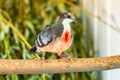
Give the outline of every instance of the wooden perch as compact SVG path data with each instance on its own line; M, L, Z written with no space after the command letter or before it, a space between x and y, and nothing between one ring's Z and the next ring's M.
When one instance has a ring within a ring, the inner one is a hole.
M41 65L41 59L27 60L11 59L13 60L5 59L0 59L0 74L36 74L40 73L38 74L45 73L59 73L76 72L81 72L92 71L105 70L117 68L120 68L120 54L119 56L115 56L100 58L82 58L76 59L78 58L72 58L72 64L70 64L70 61L66 59L48 59L44 61L43 65Z

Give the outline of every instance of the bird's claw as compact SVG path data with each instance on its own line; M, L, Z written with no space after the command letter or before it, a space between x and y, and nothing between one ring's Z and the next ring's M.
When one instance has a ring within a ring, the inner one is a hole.
M66 59L68 59L70 63L70 65L72 65L72 61L73 62L70 56L66 57Z
M63 57L68 60L70 61L70 65L72 65L72 61L73 62L70 56L69 55L61 54L58 56Z
M41 67L43 67L44 61L45 59L46 58L42 56L41 61Z

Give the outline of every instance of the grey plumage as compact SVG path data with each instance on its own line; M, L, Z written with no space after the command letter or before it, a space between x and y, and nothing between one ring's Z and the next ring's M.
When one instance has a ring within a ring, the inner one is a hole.
M43 47L47 45L52 41L56 39L56 38L61 36L63 31L63 27L62 23L58 22L60 23L56 24L49 25L43 29L41 33L39 33L35 41L35 46Z

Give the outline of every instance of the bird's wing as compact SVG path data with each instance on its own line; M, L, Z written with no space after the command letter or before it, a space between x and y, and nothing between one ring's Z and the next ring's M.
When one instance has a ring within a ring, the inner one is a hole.
M54 24L52 25L46 25L48 26L44 28L41 33L39 33L36 40L35 39L35 44L36 44L41 47L43 47L47 45L58 37L60 37L62 33L61 30L62 32L62 28L56 26L60 26L55 24Z

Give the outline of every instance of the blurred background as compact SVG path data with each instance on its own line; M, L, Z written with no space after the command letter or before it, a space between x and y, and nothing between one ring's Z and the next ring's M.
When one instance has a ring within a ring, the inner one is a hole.
M95 56L100 57L111 56L116 55L120 55L120 21L119 23L120 19L120 4L119 6L120 1L118 0L83 0L83 9L85 14L82 16L84 17L83 20L84 30L88 30L86 31L88 32L91 39L93 43L94 50ZM118 80L120 77L120 69L113 69L115 70L102 71L98 71L97 73L98 77L97 75L97 80Z
M83 28L84 28L82 22L83 15L82 10L82 1L76 0L0 0L0 58L3 59L35 59L36 57L36 55L32 55L28 54L28 51L33 43L37 35L45 26L56 22L61 14L64 12L71 12L75 16L78 21L78 23L76 24L71 24L72 26L73 31L74 35L74 40L72 45L71 48L64 52L64 53L76 58L92 57L94 56L92 44L91 39L90 40L88 33L86 36L85 33L86 33ZM96 80L96 73L94 72L85 72L81 73L75 72L77 73L73 73L53 74L42 74L22 75L12 74L2 75L0 76L0 80ZM54 54L50 53L52 54L47 54L46 57L48 59L53 59L60 58L56 55L58 54Z
M45 26L56 22L61 14L64 12L71 12L75 16L79 23L75 24L71 24L72 26L73 31L74 35L74 40L72 45L71 48L64 52L66 54L70 55L71 57L78 58L100 57L113 55L117 55L120 51L119 46L120 48L120 31L119 27L120 23L118 23L120 15L119 8L119 1L117 0L110 0L112 1L106 0L0 0L0 58L3 59L33 59L37 58L38 55L32 55L28 54L28 51L33 43L37 35ZM4 75L0 75L0 80L117 80L119 76L120 72L120 70L116 70L93 72L76 72L72 73L54 74L33 74L29 75L25 74L25 75L10 74ZM48 59L54 59L59 58L56 53L55 55L51 53L46 55L47 60Z

